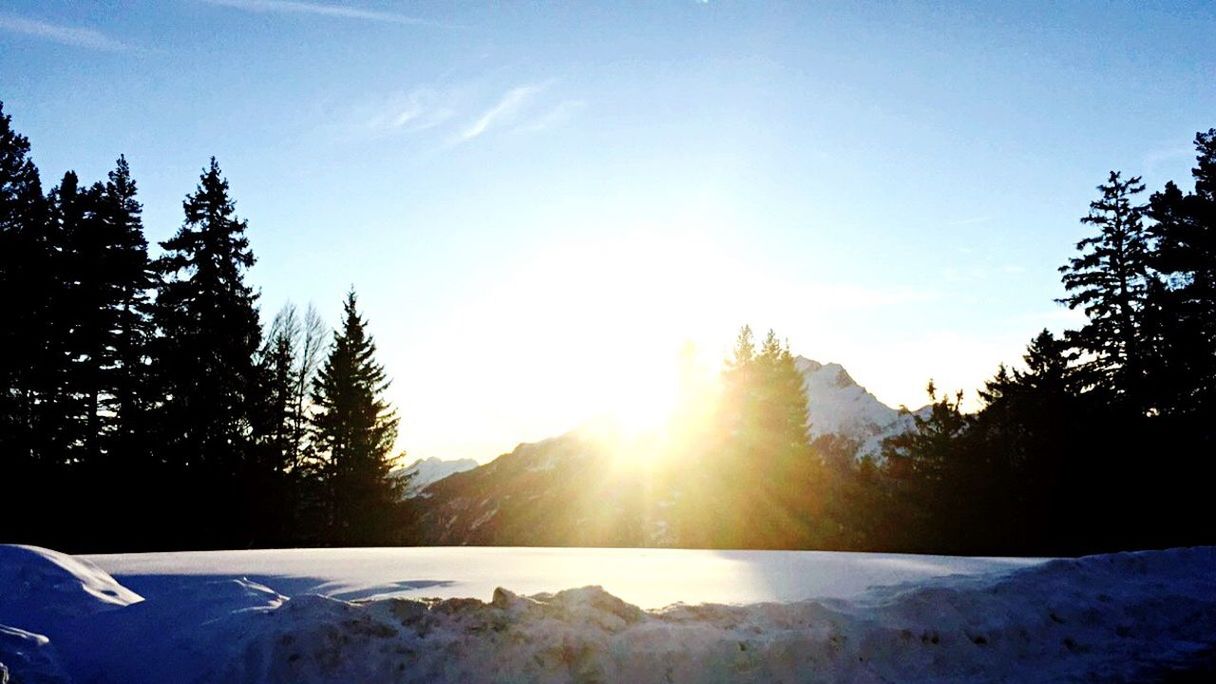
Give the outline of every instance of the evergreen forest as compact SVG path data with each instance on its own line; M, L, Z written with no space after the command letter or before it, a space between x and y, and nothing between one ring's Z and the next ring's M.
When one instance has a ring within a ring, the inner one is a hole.
M393 476L399 419L384 393L390 384L354 289L344 295L334 331L315 308L287 305L265 321L249 273L256 262L235 197L216 159L210 159L182 204L182 223L174 236L152 248L146 241L138 183L121 155L105 179L42 179L26 139L0 104L0 498L0 541L36 544L74 552L412 544L427 541L414 522L424 501L402 497L403 478ZM856 458L857 445L846 439L807 437L813 421L789 345L771 332L759 340L744 326L721 373L721 395L706 420L680 440L685 494L671 515L679 546L901 551L952 554L1073 555L1099 551L1215 543L1211 506L1216 444L1216 129L1196 134L1192 177L1149 190L1139 177L1114 171L1098 185L1073 256L1060 266L1060 305L1084 313L1084 324L1058 334L1044 330L1028 342L1023 359L995 367L974 411L963 410L963 392L928 385L929 409L915 414L915 430L886 440L880 458Z

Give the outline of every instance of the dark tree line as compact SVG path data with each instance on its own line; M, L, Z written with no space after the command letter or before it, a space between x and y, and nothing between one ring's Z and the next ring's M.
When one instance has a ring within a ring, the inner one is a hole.
M0 104L0 497L6 512L0 519L0 538L74 549L230 548L291 544L392 543L400 512L397 482L388 476L398 421L382 398L387 382L352 291L346 298L342 327L331 336L311 307L303 317L289 304L263 332L256 293L245 277L255 261L227 182L214 158L183 203L184 220L178 232L151 255L145 237L137 188L126 159L120 156L106 180L84 185L72 171L45 193L26 138L16 132Z
M833 434L807 443L804 428L813 421L787 351L771 333L758 351L749 328L743 328L722 374L725 390L714 422L685 446L699 465L693 473L681 475L676 537L681 544L716 547L805 548L971 554L1069 554L1216 542L1211 501L1216 473L1216 129L1197 135L1193 190L1184 190L1172 182L1145 199L1142 180L1112 171L1081 222L1091 230L1060 271L1065 294L1058 302L1085 314L1085 324L1058 337L1045 330L1031 340L1019 367L1001 366L979 391L981 409L970 414L961 408L963 393L941 393L929 382L930 405L914 417L916 429L885 442L882 459L856 459L858 444Z
M331 335L315 310L286 306L264 330L247 275L255 260L227 182L213 158L184 202L182 227L153 254L145 237L137 186L122 156L105 180L86 185L71 171L46 191L23 138L0 107L0 504L0 539L78 550L408 543L410 513L389 470L399 421L382 397L389 383L352 290L345 299L340 328ZM864 550L1002 554L1058 554L1216 542L1210 507L1216 450L1216 133L1215 129L1196 135L1197 160L1189 190L1172 182L1146 199L1142 180L1112 171L1082 222L1090 231L1060 271L1065 292L1059 303L1085 313L1085 324L1058 337L1044 330L1031 341L1018 367L1001 366L980 391L981 410L964 412L961 393L940 394L931 382L929 409L914 416L916 429L886 442L882 459L855 460L858 445L835 435L808 441L808 407L800 374L786 345L771 331L760 343L743 327L722 373L722 395L710 410L688 406L683 437L668 447L676 457L618 500L621 510L604 516L611 543L641 543L648 515L669 522L671 538L686 546ZM672 492L660 512L650 493Z
M933 396L931 416L917 418L918 431L888 442L882 484L869 495L878 496L887 521L877 537L884 546L958 553L1070 553L1216 542L1210 502L1216 466L1216 135L1215 129L1196 135L1197 164L1192 171L1193 189L1185 192L1172 182L1145 200L1142 180L1112 171L1082 222L1093 231L1076 245L1077 255L1060 268L1065 294L1058 302L1085 313L1086 323L1059 338L1044 330L1029 343L1021 369L1001 366L980 392L982 410L965 415L956 397Z

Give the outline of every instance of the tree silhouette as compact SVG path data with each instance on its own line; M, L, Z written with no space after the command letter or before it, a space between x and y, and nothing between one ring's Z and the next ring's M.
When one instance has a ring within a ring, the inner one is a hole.
M50 309L53 274L50 268L51 245L47 234L49 223L38 170L29 156L29 139L13 130L11 118L0 103L0 323L0 479L7 483L8 508L19 511L23 504L36 499L38 493L30 491L42 460L37 448L33 417L40 399L36 379L44 348L50 337L47 315ZM30 532L21 524L24 516L0 515L0 531L11 540Z
M317 375L312 396L315 409L313 423L318 450L323 461L322 476L330 497L329 517L334 539L347 543L365 543L383 538L388 524L395 519L391 514L400 496L399 485L388 476L392 461L392 450L397 436L398 418L382 396L389 384L383 368L375 359L375 346L357 309L357 298L352 288L344 303L342 325L334 336L329 354Z
M1081 219L1082 223L1096 227L1098 232L1077 242L1077 248L1081 253L1059 269L1068 296L1058 300L1072 309L1082 308L1089 320L1079 331L1071 331L1067 338L1079 349L1094 357L1084 364L1091 380L1099 389L1111 391L1124 399L1140 400L1144 382L1146 345L1143 319L1148 288L1148 234L1143 223L1142 207L1133 204L1133 198L1145 189L1138 176L1123 180L1119 172L1111 171L1107 183L1097 186L1103 196L1090 204L1090 214Z
M1216 406L1216 129L1196 134L1197 164L1192 170L1195 190L1184 194L1172 181L1151 196L1147 213L1155 222L1149 229L1158 242L1150 264L1165 277L1168 287L1157 288L1153 293L1161 328L1168 328L1168 346L1159 354L1168 391L1167 409L1175 413L1193 415L1204 407Z
M235 206L217 162L213 157L195 192L183 201L185 221L174 237L160 244L166 252L155 264L161 278L153 311L158 333L154 348L154 371L160 397L157 419L157 441L162 460L179 475L178 483L190 490L192 525L205 544L231 543L229 535L238 532L247 516L246 506L259 495L244 489L240 479L247 466L259 466L251 451L255 418L264 381L256 357L262 341L254 291L245 282L245 272L256 262L245 236L246 222L235 215Z

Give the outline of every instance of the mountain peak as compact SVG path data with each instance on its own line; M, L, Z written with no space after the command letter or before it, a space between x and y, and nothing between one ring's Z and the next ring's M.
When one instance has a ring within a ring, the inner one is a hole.
M823 363L801 356L795 356L795 367L801 374L809 380L812 375L829 379L831 385L841 388L858 386L858 384L841 364L833 362Z

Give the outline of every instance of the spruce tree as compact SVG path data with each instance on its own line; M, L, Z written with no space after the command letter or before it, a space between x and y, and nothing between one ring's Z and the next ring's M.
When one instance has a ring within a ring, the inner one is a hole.
M1153 290L1152 302L1163 333L1159 353L1163 385L1168 388L1167 410L1183 414L1193 414L1216 408L1216 128L1196 135L1197 164L1192 170L1194 190L1185 194L1173 181L1151 196L1147 213L1155 222L1149 230L1156 239L1156 248L1151 256L1151 266L1165 277L1166 284Z
M329 516L333 539L343 544L365 544L384 541L394 518L391 514L400 495L398 486L388 475L392 462L392 450L397 436L398 418L383 396L389 382L383 368L375 359L376 348L366 329L366 323L358 312L355 292L351 289L346 298L342 323L335 335L328 356L317 375L312 395L314 436L323 464L322 474L329 497Z
M261 330L256 305L257 295L245 281L246 271L256 263L246 236L247 222L238 216L218 164L213 157L196 190L182 202L186 220L174 237L160 244L166 253L154 263L159 280L153 312L157 333L153 349L155 383L162 399L155 413L158 456L174 473L184 495L169 502L189 517L182 534L195 535L199 545L246 543L245 522L259 495L241 477L248 467L257 465L252 449L254 427L261 405L262 369L256 361L261 344Z
M79 424L78 458L89 464L100 465L100 456L117 446L125 459L132 459L141 449L137 443L144 426L141 417L144 358L147 335L147 299L150 283L149 264L135 185L125 158L119 158L106 183L75 191L76 209L68 210L66 197L60 196L58 213L63 216L63 278L67 292L61 318L66 319L67 371L66 379L67 395ZM108 470L119 464L107 461L104 467Z
M74 362L89 351L81 349L80 337L85 321L93 316L78 275L80 261L72 252L71 241L87 230L86 225L92 221L96 197L91 188L82 188L75 173L69 170L47 197L50 219L46 235L48 239L47 264L53 280L46 292L48 297L42 323L45 333L38 359L35 365L39 400L35 416L35 429L40 450L47 461L63 464L80 460L83 455L81 448L87 431L85 415L87 398L74 387L72 372Z
M102 384L108 396L103 408L111 418L112 429L108 434L107 451L127 461L129 469L141 467L147 459L148 408L152 401L148 379L148 359L151 330L149 299L153 280L142 221L142 206L136 199L137 187L125 157L120 156L101 190L99 206L99 226L104 232L106 275L102 280L107 291L105 322L100 330L104 338L105 357Z
M39 173L31 158L29 140L12 128L12 121L0 102L0 322L0 415L0 479L10 483L26 482L38 460L33 419L38 400L35 375L49 333L47 323L53 274L50 269L49 223ZM9 530L19 520L13 516L0 516L0 531ZM12 495L16 500L27 494L28 486L15 486Z
M1097 233L1078 241L1077 248L1081 253L1059 269L1068 295L1059 301L1072 309L1081 308L1089 319L1079 331L1070 331L1067 338L1078 350L1092 357L1084 364L1091 383L1139 409L1145 408L1144 381L1149 332L1145 330L1144 317L1149 281L1149 237L1143 222L1142 207L1133 203L1135 196L1145 189L1138 176L1123 180L1120 173L1112 171L1106 183L1097 187L1103 196L1090 204L1090 213L1080 221L1097 229Z

